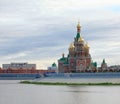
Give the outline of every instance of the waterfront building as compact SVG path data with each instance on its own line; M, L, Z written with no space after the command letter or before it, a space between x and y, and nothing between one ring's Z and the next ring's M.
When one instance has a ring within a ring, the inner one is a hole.
M108 68L112 71L119 72L120 72L120 65L113 65Z
M104 58L101 64L101 69L103 70L107 70L108 69L107 66L107 62L106 64L105 60Z
M27 62L25 63L14 63L6 64L2 64L2 68L6 70L9 69L15 70L22 69L26 69L31 70L29 69L35 70L36 68L36 64L28 64Z
M92 62L91 60L91 56L89 52L90 47L89 47L88 43L84 40L81 34L81 28L80 23L78 23L77 28L77 34L75 38L74 39L74 40L70 45L68 49L69 52L66 58L63 53L62 56L58 61L58 71L61 73L76 72L85 72L87 70L92 70L90 69L95 68L97 67L97 63L96 62Z
M41 69L36 69L36 64L30 64L26 62L24 63L25 62L21 63L14 63L6 64L2 64L2 68L0 68L0 74L5 74L3 73L9 74L7 73L12 74L38 74L51 73L55 73L55 70L51 70Z
M54 70L57 74L58 71L56 63L53 63L49 68L48 66L48 70Z

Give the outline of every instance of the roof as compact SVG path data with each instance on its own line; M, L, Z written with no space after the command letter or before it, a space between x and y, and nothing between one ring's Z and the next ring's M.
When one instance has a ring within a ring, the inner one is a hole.
M56 67L57 66L55 62L54 64L53 62L52 67Z
M79 39L80 37L80 33L77 33L76 38Z

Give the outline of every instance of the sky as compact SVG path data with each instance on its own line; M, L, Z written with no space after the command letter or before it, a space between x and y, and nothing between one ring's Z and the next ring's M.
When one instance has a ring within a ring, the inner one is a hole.
M76 35L76 26L79 20L82 27L81 32L82 36L88 43L90 47L90 53L92 57L92 60L97 62L99 67L103 59L105 58L108 66L112 65L116 65L120 64L120 0L0 0L0 65L2 68L2 64L8 64L12 62L23 62L34 63L37 65L37 69L45 69L49 66L54 62L57 64L57 60L61 57L62 53L64 53L66 57L68 53L68 48L71 42L73 42Z

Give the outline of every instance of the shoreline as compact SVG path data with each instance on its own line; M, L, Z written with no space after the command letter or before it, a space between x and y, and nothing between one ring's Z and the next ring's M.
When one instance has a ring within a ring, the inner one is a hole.
M32 81L41 82L58 82L71 83L107 83L105 82L112 83L120 83L120 78L39 78Z
M45 85L120 85L120 78L39 78L39 79L22 81L20 83L26 84L30 84Z
M120 85L120 83L107 83L109 82L101 83L71 83L57 82L36 82L26 81L22 81L19 83L26 84L30 84L43 85L74 85L81 86L85 85L94 86L109 86L118 85L116 86Z

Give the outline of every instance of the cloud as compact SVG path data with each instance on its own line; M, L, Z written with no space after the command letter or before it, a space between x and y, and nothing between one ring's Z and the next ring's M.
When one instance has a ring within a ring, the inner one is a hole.
M68 51L69 44L74 41L74 37L76 36L76 25L79 19L82 26L82 35L86 41L90 44L91 50L91 55L96 62L98 60L99 66L103 58L106 58L110 65L115 64L119 64L118 58L120 50L119 48L120 42L119 44L120 36L119 38L120 33L119 28L120 30L120 20L119 22L120 14L119 15L120 7L120 0L107 0L103 1L93 0L60 0L62 1L54 0L35 0L37 1L29 0L0 0L0 58L1 56L0 62L1 64L5 63L9 63L15 61L20 61L36 63L38 68L46 68L54 62L57 62L63 52L67 55Z

